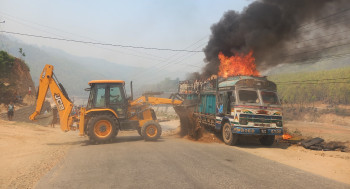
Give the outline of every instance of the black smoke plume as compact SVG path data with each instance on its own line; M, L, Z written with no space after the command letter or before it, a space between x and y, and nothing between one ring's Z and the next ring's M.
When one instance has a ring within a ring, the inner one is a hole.
M206 47L204 48L206 65L201 74L202 78L208 77L213 74L217 74L219 64L218 55L220 51L227 56L232 56L238 53L247 53L253 49L253 55L256 60L257 68L262 71L284 62L289 59L299 57L307 56L311 55L300 53L318 44L322 46L323 37L318 40L312 40L308 43L303 43L299 51L295 51L296 48L305 37L313 38L327 33L327 26L336 23L333 27L338 27L335 32L339 31L339 27L349 27L349 15L350 11L342 11L350 8L350 1L344 0L259 0L252 3L241 12L232 11L227 11L218 23L214 24L211 28L212 33ZM340 11L339 15L334 15L329 18L323 18ZM335 35L331 39L339 38L339 36ZM339 23L339 20L343 19L347 19ZM344 33L342 35L346 35L349 33Z

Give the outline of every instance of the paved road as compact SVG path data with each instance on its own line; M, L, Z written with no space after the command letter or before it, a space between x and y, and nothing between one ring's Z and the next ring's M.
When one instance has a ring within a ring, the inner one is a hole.
M36 188L157 188L294 188L350 188L350 186L315 175L269 160L244 152L232 147L222 144L209 144L189 141L185 139L181 139L174 137L164 137L157 142L145 142L138 136L122 136L117 138L115 142L110 144L96 145L84 145L84 143L79 143L69 151L65 160L53 169L38 182Z

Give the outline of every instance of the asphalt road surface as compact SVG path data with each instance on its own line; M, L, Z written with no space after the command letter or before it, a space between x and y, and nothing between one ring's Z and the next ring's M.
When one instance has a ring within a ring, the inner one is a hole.
M173 136L163 137L158 142L144 142L140 136L118 136L114 142L109 144L95 145L87 145L83 142L74 144L75 146L68 153L66 157L60 164L55 167L38 182L35 188L158 188L253 188L350 188L350 186L272 161L244 152L232 147L223 144L209 143L200 143L178 138Z

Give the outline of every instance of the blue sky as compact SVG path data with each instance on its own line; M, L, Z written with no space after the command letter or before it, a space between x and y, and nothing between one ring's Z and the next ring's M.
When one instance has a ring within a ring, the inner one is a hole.
M6 20L6 24L0 24L0 29L7 31L80 40L127 45L163 48L197 50L201 50L209 39L211 25L219 21L223 14L229 10L240 11L253 1L245 0L152 0L130 0L126 1L116 0L112 1L72 0L33 0L29 1L21 0L0 0L0 21ZM177 62L182 61L195 66L190 67L183 65L180 69L190 72L199 70L203 64L204 53L179 53L149 50L126 49L114 47L103 47L99 46L64 42L20 36L15 36L26 43L57 48L78 56L102 58L120 64L148 67L157 67L162 66L162 62ZM170 65L168 70L175 70Z

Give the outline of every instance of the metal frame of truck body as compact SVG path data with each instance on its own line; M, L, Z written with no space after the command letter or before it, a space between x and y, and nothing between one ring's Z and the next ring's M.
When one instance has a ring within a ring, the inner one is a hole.
M195 109L195 115L199 124L206 126L220 132L225 123L229 123L231 126L232 133L246 135L282 135L283 131L282 108L279 101L276 105L268 105L263 103L261 92L265 91L276 93L277 96L275 85L266 88L262 87L256 87L241 85L236 85L238 81L247 80L255 80L258 82L270 82L265 78L244 76L243 78L239 77L236 77L231 80L237 80L237 82L230 82L232 84L220 85L220 81L217 81L217 88L214 90L201 91L197 93L186 94L187 99L196 99L201 101ZM239 98L239 91L241 90L256 91L259 99L259 103L243 103ZM224 93L232 93L236 95L235 104L231 106L229 114L221 112L225 109L227 110L228 103L226 107L223 101L220 105L219 95L225 96ZM215 103L215 112L213 112L212 107L214 104L208 104L208 97L214 99ZM227 80L221 81L222 82L226 82ZM202 110L204 106L206 109ZM222 109L220 114L220 108Z

